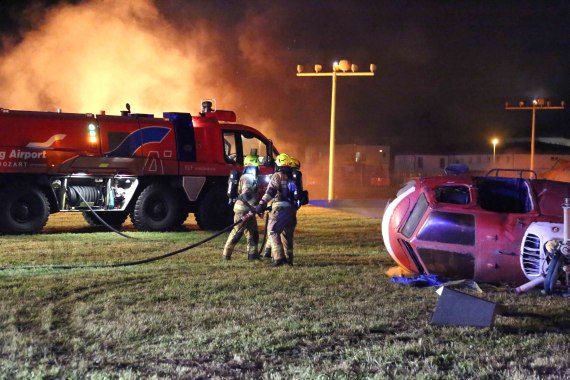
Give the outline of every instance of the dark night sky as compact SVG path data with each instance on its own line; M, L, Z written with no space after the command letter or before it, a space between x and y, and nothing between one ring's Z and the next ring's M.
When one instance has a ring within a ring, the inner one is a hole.
M257 29L260 46L259 53L276 66L267 75L257 75L247 70L220 68L220 75L230 76L236 88L245 87L242 103L235 105L244 112L255 108L258 115L274 119L282 132L281 138L299 141L317 141L327 145L330 111L330 78L299 78L294 75L296 65L320 63L328 70L334 60L348 58L365 70L371 62L379 67L375 78L339 78L337 106L337 142L387 144L420 150L487 149L491 137L530 137L530 112L508 112L503 109L505 101L531 100L542 96L557 103L561 100L570 101L570 1L502 1L246 1L239 1L156 1L157 8L166 20L174 25L205 23L221 37L215 39L215 48L233 55L237 62L247 63L248 58L239 54L240 33L249 27ZM8 51L41 22L45 9L58 7L63 1L4 1L0 6L4 51ZM570 137L570 110L538 112L537 135Z

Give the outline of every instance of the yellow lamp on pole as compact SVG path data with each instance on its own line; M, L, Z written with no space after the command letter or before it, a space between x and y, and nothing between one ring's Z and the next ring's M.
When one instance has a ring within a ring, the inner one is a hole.
M497 138L493 138L491 141L491 142L493 146L493 166L495 166L496 160L496 146L499 142L499 139Z
M313 73L304 72L304 69L302 65L297 65L297 76L325 76L332 77L331 115L330 132L329 160L328 189L328 202L332 201L334 198L334 176L335 142L335 121L336 103L337 77L342 76L375 76L376 65L372 64L370 66L370 72L357 72L358 68L356 64L352 64L347 60L341 60L333 63L332 72L322 72L322 67L319 63L315 65L315 72Z
M528 110L532 111L531 128L531 141L530 164L530 171L534 170L535 141L536 111L543 110L561 110L565 109L565 102L561 101L559 106L554 106L550 101L546 101L542 98L534 99L531 106L526 106L524 101L519 101L517 106L513 106L506 102L505 105L505 110Z

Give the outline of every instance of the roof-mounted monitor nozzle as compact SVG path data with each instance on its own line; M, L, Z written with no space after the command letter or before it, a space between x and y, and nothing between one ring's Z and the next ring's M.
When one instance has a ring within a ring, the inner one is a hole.
M121 116L129 116L131 112L131 107L129 103L126 103L126 111L121 111Z
M200 113L202 115L200 116L205 116L206 112L207 113L215 112L216 108L215 104L215 100L211 99L206 99L201 102L202 109Z

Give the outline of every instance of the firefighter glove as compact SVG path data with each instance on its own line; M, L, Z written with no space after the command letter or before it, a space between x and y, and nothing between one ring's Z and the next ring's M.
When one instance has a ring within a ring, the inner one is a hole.
M244 221L253 216L253 213L251 212L249 212L240 218L242 219L240 220Z
M266 209L266 205L264 203L260 203L256 206L255 211L257 214L262 215Z

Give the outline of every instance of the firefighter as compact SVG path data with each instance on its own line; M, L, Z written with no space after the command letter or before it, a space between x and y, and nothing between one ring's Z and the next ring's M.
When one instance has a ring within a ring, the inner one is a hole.
M298 184L296 184L297 189L303 197L305 194L303 191L302 183L302 179L300 171L301 165L299 160L293 157L290 157L289 165L294 178L298 176ZM271 239L267 239L264 250L264 258L272 258L271 251ZM297 210L301 205L305 203L296 202ZM269 203L268 208L272 207ZM308 202L308 199L305 200ZM291 262L292 264L292 259Z
M234 223L245 218L242 223L236 225L231 231L224 248L223 255L223 260L230 260L235 246L243 234L245 234L247 241L248 260L255 260L259 259L258 248L259 235L257 222L255 216L246 217L254 208L258 201L257 179L259 166L259 160L257 155L247 155L244 160L244 170L239 180L237 191L238 195L234 207Z
M294 185L291 168L292 162L289 156L284 153L280 153L276 158L276 171L272 176L265 193L256 208L257 214L262 214L267 208L267 204L273 200L272 206L269 216L268 229L272 260L272 266L277 267L286 264L293 265L294 231L297 222L296 217L297 208L293 199Z

